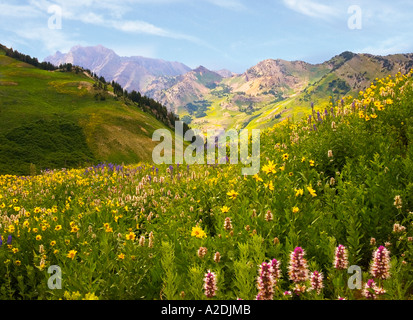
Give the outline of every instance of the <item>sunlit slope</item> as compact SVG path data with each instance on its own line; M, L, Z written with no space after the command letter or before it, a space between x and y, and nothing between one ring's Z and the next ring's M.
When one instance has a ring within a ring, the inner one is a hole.
M413 54L397 54L385 56L379 56L368 54L357 54L346 51L320 64L312 64L301 61L291 61L267 59L250 68L243 73L222 78L210 71L199 68L188 73L184 76L165 79L153 83L149 94L174 110L181 118L186 120L192 127L205 130L213 128L268 128L288 117L292 119L299 119L311 110L311 103L320 108L329 108L343 97L355 96L378 78L382 78L399 72L406 73L413 67Z

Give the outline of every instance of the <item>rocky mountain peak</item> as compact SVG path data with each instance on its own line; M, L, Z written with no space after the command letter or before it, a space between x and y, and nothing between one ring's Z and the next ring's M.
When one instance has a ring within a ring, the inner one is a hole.
M103 76L106 80L118 82L123 88L130 91L133 90L145 92L145 86L159 76L175 76L184 74L192 69L187 66L178 62L171 62L159 59L140 57L142 56L122 57L119 56L112 50L100 45L85 47L78 45L71 48L69 52L64 54L58 52L54 55L48 57L44 60L56 65L71 63L90 70L99 76Z

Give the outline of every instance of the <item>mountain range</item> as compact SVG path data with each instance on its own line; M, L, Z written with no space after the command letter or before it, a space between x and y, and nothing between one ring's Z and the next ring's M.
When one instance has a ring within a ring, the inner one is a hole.
M88 69L109 80L114 80L128 90L136 90L160 102L193 127L205 130L211 128L263 128L271 126L286 117L301 117L307 112L312 102L320 108L329 106L329 103L346 95L354 95L368 86L377 79L399 71L406 72L413 67L413 54L400 54L381 56L344 52L322 63L312 64L302 61L288 61L280 59L267 59L239 74L226 70L212 71L202 66L192 69L181 63L141 57L119 57L114 51L99 45L94 47L75 46L66 55L58 52L54 55L46 58L45 61L58 65L62 63L72 63Z
M69 63L86 68L99 75L107 79L113 80L121 84L124 89L129 90L135 90L141 92L145 91L146 85L158 77L163 76L175 76L183 74L191 70L188 66L178 62L171 62L158 59L147 58L139 56L125 57L121 57L112 50L99 45L91 47L74 46L68 53L64 54L58 51L52 56L45 58L45 60L57 66L61 64Z

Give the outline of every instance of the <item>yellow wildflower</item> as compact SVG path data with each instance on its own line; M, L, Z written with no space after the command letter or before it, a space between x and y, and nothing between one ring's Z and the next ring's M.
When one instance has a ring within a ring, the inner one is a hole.
M224 213L228 213L230 209L229 207L225 206L224 206L221 208L221 212Z
M207 237L206 233L198 226L196 226L192 228L191 236L197 237L198 238L202 238Z
M226 194L230 197L229 198L233 200L236 199L239 194L240 193L235 192L237 191L232 190L230 191Z
M87 293L82 300L99 300L99 298L93 293Z
M272 173L276 173L275 164L274 165L273 161L269 161L268 164L267 164L262 167L262 171L263 171L267 174Z
M73 260L77 252L77 251L74 250L70 250L67 255L67 257Z
M296 198L297 197L301 195L303 195L303 189L299 188L301 189L294 189L295 193Z
M310 186L308 186L307 189L312 196L314 197L318 196L317 195L314 189Z
M135 240L136 234L134 232L130 231L127 235L126 233L126 240L133 240L131 241Z
M265 188L269 188L269 190L273 191L274 190L274 186L272 181L270 181L269 184L264 183Z

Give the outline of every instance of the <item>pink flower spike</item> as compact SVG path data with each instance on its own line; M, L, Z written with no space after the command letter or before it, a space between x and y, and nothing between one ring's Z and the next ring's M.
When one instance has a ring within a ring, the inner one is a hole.
M204 286L205 294L208 298L211 298L215 296L216 295L217 287L217 279L215 273L211 272L212 271L208 270L208 273L205 274L204 282Z
M380 246L373 254L373 261L370 270L371 275L375 278L380 279L386 279L390 278L390 254L389 250L385 247L384 246Z
M338 269L339 270L344 270L348 268L348 255L347 248L344 246L340 244L336 249L335 253L334 268Z
M296 283L301 282L307 281L309 277L309 273L306 259L304 258L305 254L305 251L300 247L296 247L292 253L291 251L290 257L289 272L288 272L290 280L291 280Z
M323 287L323 275L321 272L315 271L312 273L311 274L310 279L311 285L311 289L317 292L317 294L320 294Z
M259 271L259 275L257 279L257 287L259 291L257 296L257 300L273 300L275 281L273 275L273 269L271 264L266 262L263 262L260 266Z
M276 260L278 259L274 259L271 261L271 265L273 270L273 277L275 281L275 282L279 279L281 278L280 261Z

